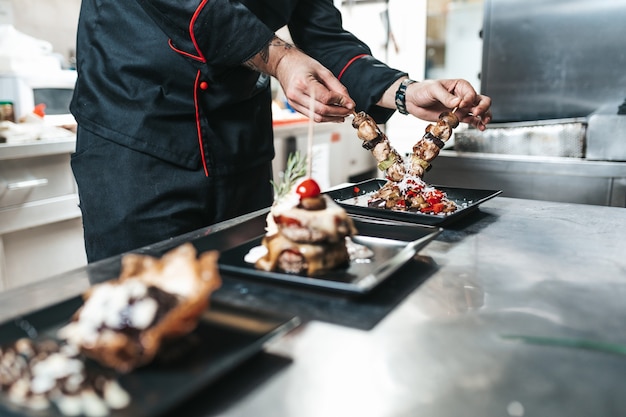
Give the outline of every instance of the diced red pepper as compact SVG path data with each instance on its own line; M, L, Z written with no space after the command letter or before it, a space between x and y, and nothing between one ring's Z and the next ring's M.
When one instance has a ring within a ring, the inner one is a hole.
M360 188L356 186L353 188L353 192L356 194L358 194L360 192Z
M438 213L442 212L445 206L444 203L437 203L432 205L432 210L434 213Z
M433 190L435 191L428 192L425 197L426 197L426 201L431 205L435 204L440 203L444 196L442 192L438 190Z

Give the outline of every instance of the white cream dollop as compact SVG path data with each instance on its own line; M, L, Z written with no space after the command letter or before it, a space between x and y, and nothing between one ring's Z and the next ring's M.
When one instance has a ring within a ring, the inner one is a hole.
M70 323L59 331L59 337L63 338L76 345L97 343L100 330L103 326L113 329L120 329L127 326L139 329L145 329L152 323L158 308L158 304L153 298L145 298L147 294L147 286L139 280L130 278L118 284L106 283L100 284L94 287L90 296L85 303L83 308L80 312L77 320Z

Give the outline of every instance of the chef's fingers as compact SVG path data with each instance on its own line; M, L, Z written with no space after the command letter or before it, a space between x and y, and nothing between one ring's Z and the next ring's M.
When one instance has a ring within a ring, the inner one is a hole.
M482 117L480 116L475 115L471 113L468 113L467 115L461 118L461 122L469 124L473 126L482 131L486 130L486 122L484 122Z
M430 96L430 101L438 103L449 109L460 107L466 97L455 91L454 86L450 86L445 81L455 81L453 80L445 80L441 82L422 82L422 86L426 87L428 96ZM417 105L429 106L426 102L422 104L417 101Z
M343 122L347 116L352 114L356 103L351 99L347 90L334 76L330 71L321 71L316 74L315 80L309 83L307 93L309 96L309 103L311 95L314 99L314 108L315 114L321 117L321 121L328 121Z
M355 103L350 97L348 91L342 83L329 71L320 71L317 75L319 83L318 85L314 84L312 88L315 88L314 94L318 102L337 108L345 109L345 115L352 113L355 107Z
M486 125L491 122L492 116L490 109L491 101L490 97L477 94L472 106L467 114L471 119L467 122L469 123L477 128L482 131L486 129Z
M351 113L351 112L341 107L333 105L328 105L315 99L311 103L311 96L303 93L291 97L289 101L290 106L296 111L312 119L316 122L333 122L340 123L344 121L346 116Z
M347 115L334 115L328 112L322 104L316 101L312 114L310 111L309 106L301 104L297 102L290 102L290 106L296 111L308 117L312 118L315 122L319 123L324 122L331 122L340 123L344 122Z
M341 91L334 91L315 79L307 81L307 88L302 90L295 91L290 94L289 101L290 105L297 111L311 118L316 122L343 122L347 116L353 114L354 103L351 98L347 95L347 90L341 84L337 88ZM313 103L310 97L314 98Z
M315 92L313 92L315 100L315 113L325 118L331 118L335 121L343 121L346 116L353 115L354 103L350 97L346 95L322 88L317 88Z
M472 114L483 117L483 119L487 117L487 112L488 114L491 104L491 98L483 95L477 94L475 99L470 110Z
M471 112L477 115L483 115L489 108L491 104L491 100L488 96L480 95L468 81L461 79L451 79L447 80L441 80L441 87L449 93L448 97L443 91L438 97L442 103L450 108L458 108L463 109L467 112ZM450 97L450 95L454 96L454 98Z
M454 105L459 109L458 114L462 122L470 124L481 130L485 130L486 126L491 120L492 116L490 110L491 102L491 98L487 96L479 94L473 88L470 83L464 80L446 80L442 83L446 85L450 92L456 96L459 103Z
M483 115L476 114L472 112L467 112L464 116L460 116L460 120L463 122L471 125L482 131L484 131L487 127L486 125L491 122L492 116L491 111L487 110Z

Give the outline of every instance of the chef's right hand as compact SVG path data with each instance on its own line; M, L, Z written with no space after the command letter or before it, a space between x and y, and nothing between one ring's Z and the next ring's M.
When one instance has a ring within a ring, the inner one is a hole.
M259 54L247 63L250 67L274 76L279 81L291 108L311 118L316 122L343 122L347 116L352 114L356 104L350 97L347 90L331 72L317 61L288 43L275 37L264 52Z

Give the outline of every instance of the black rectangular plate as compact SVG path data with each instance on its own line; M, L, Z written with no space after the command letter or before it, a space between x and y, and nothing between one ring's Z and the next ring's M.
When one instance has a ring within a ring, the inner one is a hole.
M112 411L109 417L156 417L178 405L209 384L263 350L265 344L299 325L301 319L273 314L247 311L229 306L212 303L211 307L203 313L197 329L190 334L176 341L176 350L160 356L151 364L120 377L119 382L128 392L132 398L131 403L127 408ZM6 344L36 329L39 336L54 337L58 329L68 321L71 315L81 303L81 298L77 297L0 325L0 340ZM44 411L33 411L15 406L2 394L0 398L0 415L8 417L39 417L44 416L59 417L63 416L53 407ZM98 366L88 361L86 366Z
M406 224L360 219L355 218L354 223L359 233L352 239L357 243L367 246L375 253L370 263L361 263L353 262L347 267L313 277L275 272L269 272L256 269L253 264L245 262L244 258L250 249L261 244L262 234L257 237L221 253L219 261L220 270L263 281L288 283L347 293L362 294L370 291L393 274L396 270L402 266L441 232L438 228Z
M354 214L365 216L413 223L434 226L443 226L461 218L477 209L480 204L502 193L502 190L491 190L459 188L440 186L435 185L434 187L446 193L447 197L460 207L455 212L447 214L431 214L399 211L356 205L355 197L373 193L388 182L384 179L372 179L325 193L334 200L348 212Z

